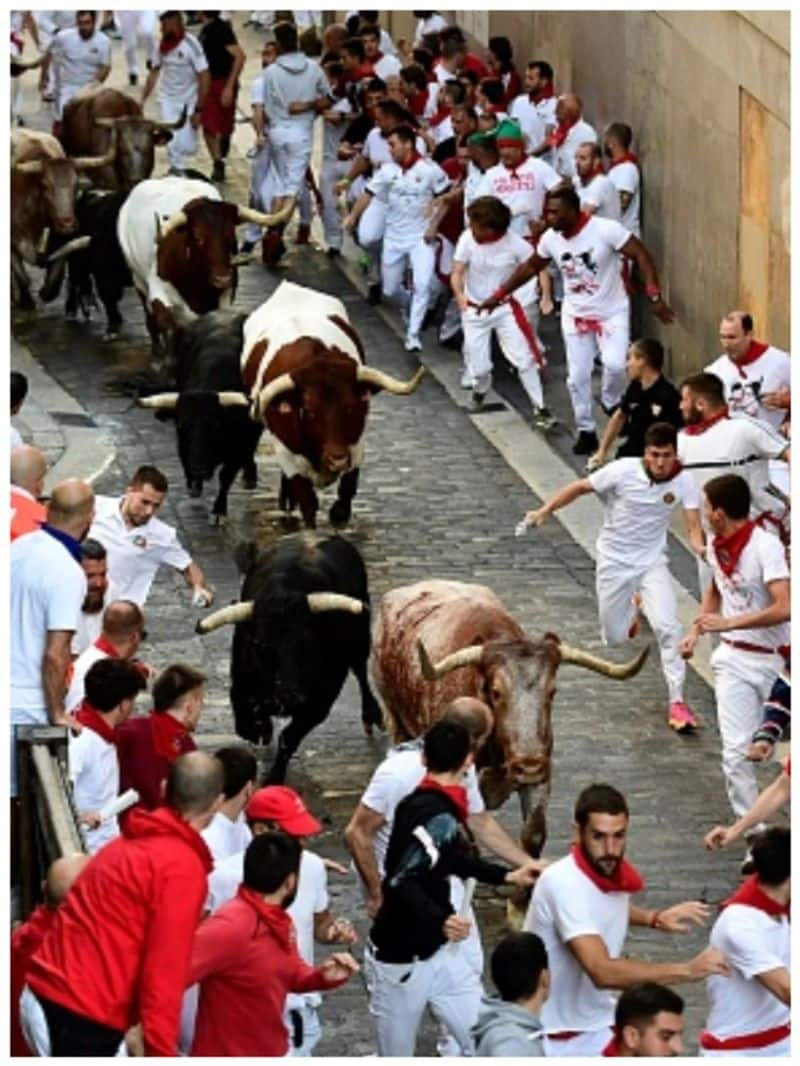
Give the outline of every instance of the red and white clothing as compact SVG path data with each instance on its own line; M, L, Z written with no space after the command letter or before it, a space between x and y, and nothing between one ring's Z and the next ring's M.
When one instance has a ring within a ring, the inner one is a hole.
M731 976L713 975L706 980L710 1008L705 1028L700 1035L700 1052L701 1056L773 1057L789 1055L791 1010L757 980L758 975L785 968L789 971L791 941L789 915L762 891L756 877L752 875L727 902L711 930L710 945L723 952L732 968Z
M91 667L97 662L110 656L116 658L117 654L113 646L100 637L81 653L72 665L72 674L69 688L64 701L65 710L70 713L79 707L85 697L85 677Z
M191 124L192 115L197 106L198 96L198 74L208 70L208 64L202 47L197 38L187 33L176 46L163 51L160 43L154 45L150 58L151 68L160 70L157 95L162 120L168 122L176 122L185 108L186 116L183 125L174 132L167 146L167 155L171 167L180 170L185 168L189 158L196 153L198 144L197 130Z
M699 510L700 496L691 474L680 470L669 480L653 482L641 459L631 457L617 460L591 474L588 480L604 505L604 518L597 542L596 588L601 631L604 643L615 646L626 641L636 610L631 601L634 594L641 594L643 610L658 640L662 668L668 689L670 702L683 699L686 665L679 648L682 635L667 559L667 534L675 509L680 506L685 510Z
M561 322L568 363L568 384L577 430L592 432L596 429L592 406L591 377L595 354L599 353L603 363L601 401L607 409L619 403L626 384L625 366L629 337L629 299L622 276L620 251L630 238L630 232L617 221L581 215L574 231L568 234L551 229L546 230L538 242L538 254L553 261L563 277L564 293Z
M622 218L620 204L617 192L609 177L600 171L585 182L577 173L573 178L573 185L580 199L582 209L591 208L594 217L609 219L621 222Z
M398 76L402 67L400 61L393 55L383 55L378 59L372 61L375 77L379 78L385 82L390 78Z
M632 196L628 206L622 213L621 218L622 223L637 237L641 237L641 174L638 161L631 153L628 157L609 164L607 175L615 187L621 210L621 201L618 194L625 193Z
M561 183L561 178L549 164L535 157L526 157L516 168L509 168L500 163L486 171L477 194L495 196L507 206L512 214L510 231L522 237L529 236L531 224L542 217L546 193Z
M515 97L509 108L509 115L518 122L526 139L528 151L538 146L544 140L546 131L546 124L553 125L556 120L546 123L543 118L538 107L531 99L528 93L524 93Z
M71 645L71 653L76 660L101 634L103 613L108 604L120 598L114 584L109 582L103 597L102 604L98 610L93 612L88 612L82 609L79 615L77 626Z
M553 166L563 178L572 179L576 173L575 164L575 152L582 143L598 143L598 137L595 129L588 123L580 119L569 127L561 127L557 126L552 136L554 157Z
M69 771L75 806L79 814L99 811L119 794L119 766L113 729L107 725L93 709L87 708L78 717L83 727L79 736L69 735ZM80 827L88 853L92 855L119 835L117 817L106 818L97 828Z
M111 63L111 42L107 35L98 29L87 39L83 38L75 26L71 28L63 29L54 37L49 50L52 57L55 87L55 98L56 118L61 119L65 104L80 90L96 79L98 74Z
M728 797L735 815L740 818L754 803L759 793L753 763L746 758L752 735L760 724L763 705L784 666L782 651L790 644L790 625L785 623L773 626L724 632L711 658L719 726L722 743L722 763ZM717 538L710 538L706 556L721 598L720 614L726 619L766 609L772 601L767 586L772 581L789 580L790 574L783 545L776 536L754 525L742 549L741 542L750 527L745 527L739 541L726 545ZM720 556L730 572L726 573L720 562Z

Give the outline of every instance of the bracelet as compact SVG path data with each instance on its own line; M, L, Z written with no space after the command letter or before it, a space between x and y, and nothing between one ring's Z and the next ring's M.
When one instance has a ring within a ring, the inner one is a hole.
M645 287L645 293L648 297L653 296L661 296L661 290L658 285L650 284Z
M662 912L660 911L654 911L651 918L649 922L649 927L656 929L658 928L658 922Z

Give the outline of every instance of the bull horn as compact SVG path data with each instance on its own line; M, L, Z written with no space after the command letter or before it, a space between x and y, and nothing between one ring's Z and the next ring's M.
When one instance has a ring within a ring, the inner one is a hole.
M136 405L143 408L154 409L175 409L177 405L179 397L179 393L175 392L166 392L168 393L155 394L145 397L138 397L136 400Z
M232 391L222 391L217 394L220 407L250 407L250 398L243 393Z
M182 127L186 121L187 113L187 108L185 104L178 119L174 122L160 121L152 120L153 128L166 131L173 131Z
M223 608L199 620L196 625L195 631L200 634L207 634L225 625L236 624L247 621L252 617L254 605L253 601L244 601Z
M651 645L647 645L635 658L626 663L614 663L589 653L579 648L575 648L560 642L558 646L561 663L567 663L583 667L611 678L622 680L635 676L641 669L649 654Z
M292 197L285 206L275 213L268 214L260 212L252 208L237 203L238 217L238 223L250 222L263 227L268 227L282 225L290 219L296 205L296 198Z
M116 153L116 137L112 136L108 150L102 156L94 157L77 157L71 159L77 171L98 169L110 165L114 161Z
M308 593L306 597L311 613L316 614L332 611L345 611L355 615L361 615L364 611L366 606L360 599L341 594L328 592Z
M91 236L83 236L73 239L58 249L49 256L47 262L52 264L74 253L82 250L88 247L91 242Z
M14 169L19 173L28 175L39 174L43 173L43 160L37 159L14 164Z
M160 243L172 232L181 226L185 225L188 221L187 216L181 209L169 217L166 221L162 222L158 216L156 216L157 226L157 239Z
M269 405L278 396L295 388L295 383L290 373L285 373L280 375L263 388L259 394L257 406L259 415L263 417L264 412Z
M380 370L362 365L357 370L357 381L383 389L390 393L397 395L408 395L416 391L426 373L426 367L420 367L411 379L407 382L403 382Z
M27 60L15 57L11 57L11 63L12 71L15 67L18 72L22 72L42 66L47 54L43 53L32 59Z
M417 647L422 673L426 680L433 681L455 669L466 666L477 665L481 660L484 649L482 644L470 645L452 653L437 663L433 663L424 645L421 640L417 640Z
M116 126L118 119L117 117L106 116L94 117L94 125L101 128L112 129Z

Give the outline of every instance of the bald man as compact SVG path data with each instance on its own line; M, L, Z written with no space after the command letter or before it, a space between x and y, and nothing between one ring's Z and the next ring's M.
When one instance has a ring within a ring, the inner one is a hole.
M580 97L574 94L563 94L558 99L556 107L556 118L557 124L550 138L550 143L553 150L553 166L560 175L571 183L577 174L575 158L576 151L583 143L594 144L598 143L598 136L596 130L582 118L583 105Z
M32 1052L23 1036L19 1019L19 1000L25 983L29 962L53 924L57 908L90 859L82 852L56 859L50 866L42 886L45 902L34 910L27 921L14 930L11 940L11 1016L10 1020L11 1038L11 1055L15 1057L30 1057Z
M85 678L88 671L95 662L107 657L134 662L145 634L143 613L137 604L128 600L114 600L104 609L100 636L74 661L71 681L64 705L68 713L73 713L85 699ZM149 677L150 668L138 663Z
M44 490L44 480L47 470L47 459L37 447L22 445L11 452L10 459L10 538L12 542L22 535L39 530L46 517L46 508L38 501Z

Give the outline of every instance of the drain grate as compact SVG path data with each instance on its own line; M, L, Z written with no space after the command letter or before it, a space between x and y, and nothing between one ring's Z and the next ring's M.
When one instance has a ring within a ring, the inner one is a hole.
M96 424L92 418L84 414L68 412L57 412L51 412L51 417L58 423L62 425L85 428L95 428Z

